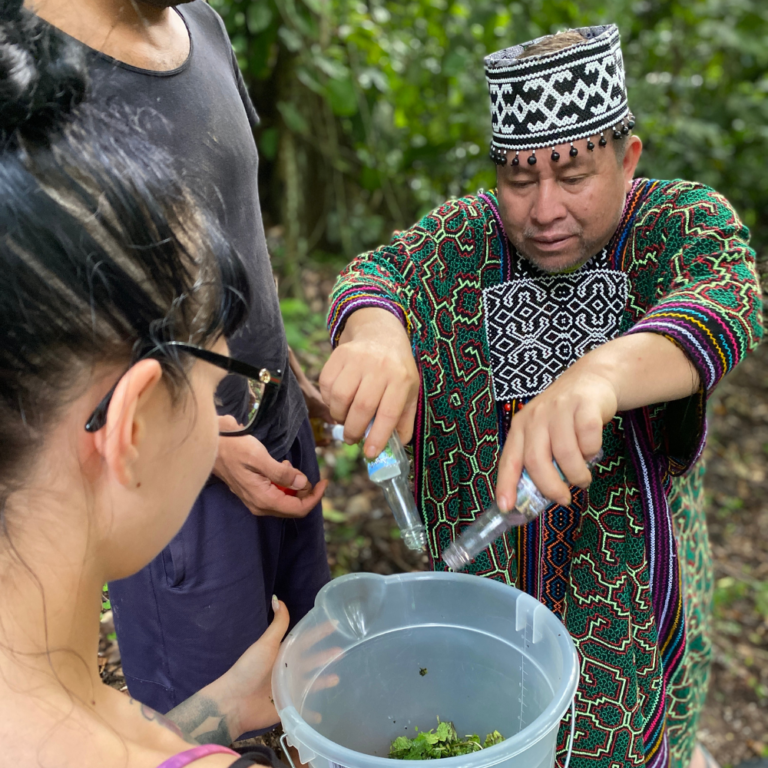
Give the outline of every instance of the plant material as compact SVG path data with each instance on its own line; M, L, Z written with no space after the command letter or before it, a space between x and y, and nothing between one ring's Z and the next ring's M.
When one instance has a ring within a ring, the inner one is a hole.
M438 759L469 754L502 742L505 738L496 730L488 734L482 743L478 735L467 735L461 740L452 722L441 722L439 718L437 728L419 734L412 739L402 736L395 739L390 748L389 757L393 759L410 760L423 760Z

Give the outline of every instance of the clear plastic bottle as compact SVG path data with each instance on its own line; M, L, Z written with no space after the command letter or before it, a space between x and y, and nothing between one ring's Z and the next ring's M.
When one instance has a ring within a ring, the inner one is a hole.
M481 552L510 528L531 522L553 503L542 494L532 481L526 470L523 470L517 489L517 498L515 508L504 514L494 501L483 514L478 517L442 554L442 559L451 570L458 571L464 568ZM595 458L586 463L591 470L601 459L603 454L601 450ZM566 479L556 462L553 462L562 479Z
M369 477L375 483L381 487L401 533L401 537L408 548L415 551L422 551L426 549L426 528L417 508L409 480L410 464L402 444L396 432L393 433L384 451L377 457L371 460L366 459Z

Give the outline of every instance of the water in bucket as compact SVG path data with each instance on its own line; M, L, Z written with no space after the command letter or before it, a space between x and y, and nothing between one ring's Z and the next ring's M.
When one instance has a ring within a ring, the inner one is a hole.
M513 588L488 579L453 573L417 573L384 577L373 574L353 574L331 581L318 595L314 609L298 623L283 645L273 673L273 695L288 741L298 748L301 759L316 768L392 768L398 765L388 758L389 745L398 735L413 736L437 726L437 718L453 722L459 734L486 734L498 729L506 741L469 755L433 761L447 768L482 768L495 765L506 768L553 768L559 723L573 700L578 678L578 662L573 642L561 622L537 600Z

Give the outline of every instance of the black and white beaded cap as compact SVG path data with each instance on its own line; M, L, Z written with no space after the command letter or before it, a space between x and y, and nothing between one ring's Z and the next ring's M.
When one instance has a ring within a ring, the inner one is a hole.
M508 150L521 151L556 146L622 128L630 119L619 30L615 24L575 29L587 39L560 51L518 59L525 49L546 38L540 38L493 53L484 59L486 77L489 85L493 134L491 156L501 157Z

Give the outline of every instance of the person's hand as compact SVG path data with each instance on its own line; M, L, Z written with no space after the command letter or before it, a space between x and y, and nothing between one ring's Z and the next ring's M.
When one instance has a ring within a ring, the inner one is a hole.
M571 485L585 488L591 483L591 473L585 462L597 455L601 447L603 426L611 420L617 412L618 398L612 382L607 377L584 371L576 364L543 392L529 402L512 419L510 431L500 460L495 500L503 513L511 510L516 502L516 490L523 468L527 470L533 482L545 497L562 505L571 504L570 488L560 477L552 462L556 461Z
M380 455L395 428L404 444L411 440L417 405L420 379L407 333L397 318L386 310L375 308L363 308L353 313L348 320L338 346L329 359L320 376L320 390L334 420L344 424L344 437L347 442L359 442L375 415L375 422L365 442L364 453L369 459Z
M268 727L277 723L279 719L272 696L271 683L272 670L283 638L289 626L289 613L285 604L273 597L272 603L274 614L273 621L261 637L247 649L234 665L211 685L207 693L221 704L222 711L226 713L226 720L232 739L250 731Z
M320 502L328 481L321 481L313 488L304 474L295 468L287 461L279 462L272 458L262 443L253 436L246 435L239 437L220 437L218 454L213 471L248 508L254 515L290 518L300 518L305 516ZM232 426L234 418L227 416L219 418ZM296 495L289 495L284 489L294 491Z
M563 505L570 503L570 492L552 464L553 457L572 486L587 487L592 479L585 460L596 456L601 447L603 427L619 412L687 397L697 392L702 385L699 375L684 351L664 336L654 333L638 333L619 337L596 348L577 361L550 386L513 417L509 436L500 460L496 494L497 503L502 511L507 512L515 505L517 484L524 466L543 496Z
M272 603L274 619L261 637L247 649L234 665L223 675L187 699L163 717L156 714L152 719L162 722L168 720L172 725L166 725L188 741L204 744L213 743L228 746L240 735L249 731L271 726L279 720L271 692L271 675L281 642L289 626L289 613L285 605L273 596Z

